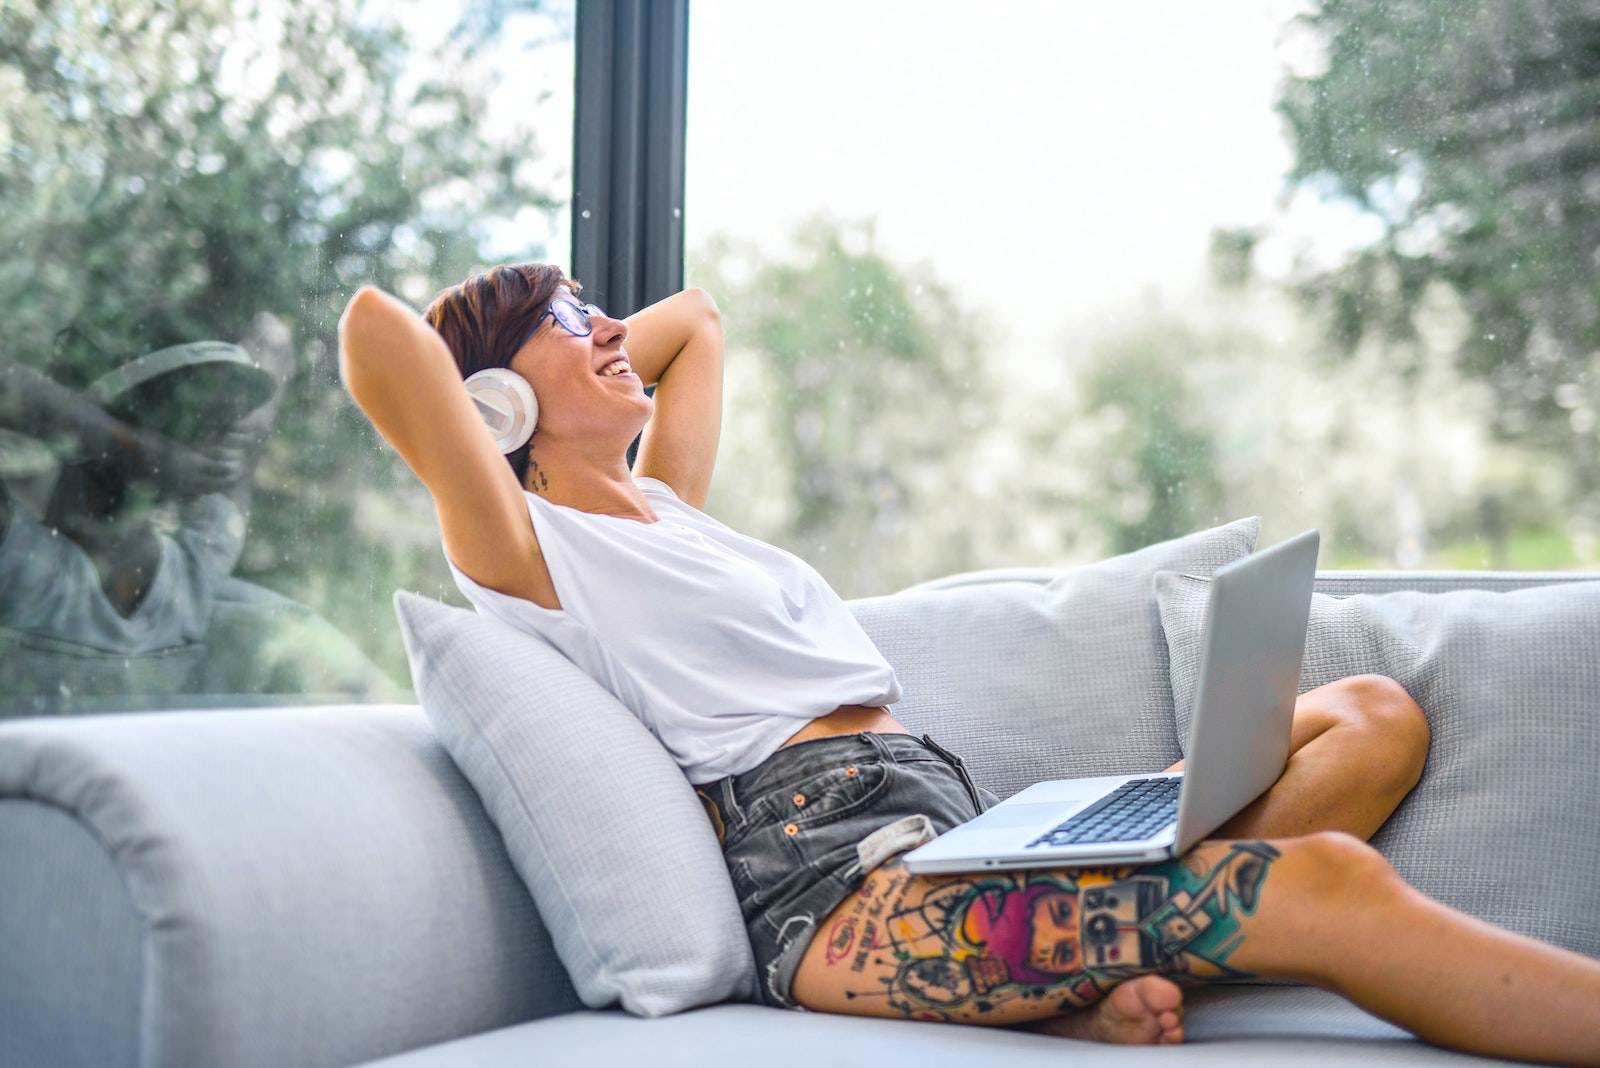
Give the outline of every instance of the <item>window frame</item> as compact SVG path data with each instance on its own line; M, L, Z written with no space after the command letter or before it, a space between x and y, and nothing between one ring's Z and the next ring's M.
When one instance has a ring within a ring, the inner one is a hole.
M571 271L590 299L623 317L682 289L684 274L684 205L687 98L688 0L578 0L576 7Z

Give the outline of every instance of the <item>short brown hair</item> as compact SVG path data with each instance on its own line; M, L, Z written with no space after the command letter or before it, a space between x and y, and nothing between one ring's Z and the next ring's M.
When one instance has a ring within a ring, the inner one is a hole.
M560 267L542 262L496 266L438 294L423 313L425 319L444 339L463 379L485 368L507 367L534 325L546 311L558 288L566 287L576 294L581 288L580 284L567 278ZM528 444L506 456L520 482L525 476L529 448Z

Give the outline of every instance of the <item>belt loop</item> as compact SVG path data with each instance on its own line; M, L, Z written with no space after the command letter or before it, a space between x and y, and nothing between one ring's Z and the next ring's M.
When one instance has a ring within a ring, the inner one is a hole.
M872 746L880 755L885 763L899 763L882 736L875 732L869 731L864 731L857 734L857 738L861 741Z
M976 811L981 814L988 809L961 757L945 749L933 740L930 735L924 734L921 739L924 745L947 762L955 771L969 794Z
M931 736L925 733L920 737L923 744L942 758L947 762L958 768L964 766L963 760L957 755L947 750L934 741Z

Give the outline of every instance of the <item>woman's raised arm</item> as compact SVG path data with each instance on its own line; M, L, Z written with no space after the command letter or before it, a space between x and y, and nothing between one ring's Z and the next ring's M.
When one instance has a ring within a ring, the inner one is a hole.
M451 560L479 584L553 609L560 606L537 542L521 487L462 385L461 376L442 338L414 310L379 289L365 286L354 295L340 321L341 372L347 389L380 433L424 483L434 501L446 550Z
M720 313L710 294L701 289L690 289L651 305L626 319L630 334L626 346L632 368L648 384L656 384L655 411L644 432L634 470L635 475L657 478L671 486L683 501L703 509L709 492L721 427L723 342Z

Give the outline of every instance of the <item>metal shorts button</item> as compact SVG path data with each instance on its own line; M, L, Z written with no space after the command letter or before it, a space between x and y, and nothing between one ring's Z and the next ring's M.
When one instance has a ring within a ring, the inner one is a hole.
M793 823L785 824L784 830L787 836L793 836L797 834L799 830L798 826Z
M794 793L792 800L796 807L803 807L806 803L806 798L804 794L800 793Z

